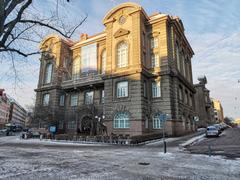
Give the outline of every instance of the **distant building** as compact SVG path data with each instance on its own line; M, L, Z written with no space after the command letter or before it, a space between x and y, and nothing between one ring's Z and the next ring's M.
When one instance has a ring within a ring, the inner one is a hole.
M214 118L215 122L219 123L224 122L224 118L223 109L220 101L216 99L212 99L214 110Z
M25 122L27 113L25 109L20 105L15 101L17 100L15 100L9 96L8 97L8 98L11 104L10 107L9 123L11 123L13 125L22 126L20 127L25 127Z
M0 89L0 129L4 127L5 125L6 124L7 124L9 120L10 108L10 102L7 97L5 93L3 93L4 91L4 89Z
M198 120L197 125L199 127L205 127L209 125L214 123L214 112L212 104L210 97L210 92L206 87L207 82L207 78L204 76L198 78L199 82L199 83L194 85L196 92L194 96L195 98L195 110L196 114L199 118L199 122Z
M238 125L239 127L240 125L240 118L236 118L233 123Z

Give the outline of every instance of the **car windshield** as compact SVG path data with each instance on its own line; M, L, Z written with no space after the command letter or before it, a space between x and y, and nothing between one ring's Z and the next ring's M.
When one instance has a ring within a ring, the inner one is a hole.
M213 131L217 129L214 127L208 127L207 130L209 131L213 130Z

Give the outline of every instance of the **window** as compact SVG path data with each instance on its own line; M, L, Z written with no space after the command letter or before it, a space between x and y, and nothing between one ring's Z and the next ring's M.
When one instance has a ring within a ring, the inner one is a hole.
M161 97L161 88L160 81L156 82L152 82L152 96L153 98L160 97Z
M152 54L151 57L152 68L157 67L159 67L159 55L157 54Z
M180 45L176 44L176 56L177 64L177 68L180 72L180 61L179 50L179 46Z
M97 45L95 42L94 44L86 45L88 46L83 46L81 49L81 72L83 73L87 73L96 72L97 70Z
M117 67L121 68L122 67L126 67L128 64L128 47L127 43L124 42L120 42L117 46Z
M128 81L121 81L123 82L118 82L117 85L117 97L119 98L123 97L127 97L128 95Z
M78 58L73 61L72 72L72 79L74 79L74 80L79 78L80 72L80 59Z
M78 102L78 94L72 94L70 98L70 106L77 106Z
M193 98L192 94L190 94L189 103L189 104L192 108L193 104Z
M104 100L105 96L104 91L103 89L101 92L101 103L105 104L104 103L105 101Z
M147 97L147 86L146 81L144 81L143 86L143 96L146 97Z
M184 54L182 57L181 63L182 61L183 74L184 77L186 77L186 67L184 66L186 66L184 58Z
M65 95L63 94L61 95L60 96L60 100L59 104L60 106L64 106L65 102Z
M158 46L158 38L157 37L153 37L153 39L152 37L150 41L151 47L151 49L159 47Z
M63 121L59 121L58 128L59 129L63 129Z
M68 129L75 129L75 121L69 121L68 124Z
M162 123L160 116L161 118L161 114L157 113L159 114L155 114L153 117L153 129L161 129L163 124L163 121Z
M101 58L102 62L101 60L102 65L101 63L102 69L101 70L102 74L104 74L106 70L106 50L103 50Z
M130 126L129 121L129 117L128 113L124 112L121 112L117 113L114 117L114 128L129 128Z
M50 95L48 94L44 94L43 97L43 106L48 106L49 104L49 99Z
M181 86L179 86L179 93L178 91L179 96L179 100L182 101L183 99L183 91Z
M185 104L188 104L188 93L189 92L185 91L185 97L184 98L185 102L184 100Z
M44 83L46 84L51 82L52 74L52 65L53 64L49 63L46 65L45 72L45 76Z
M145 128L148 129L148 118L146 116L145 121Z
M87 104L93 104L93 98L94 92L93 91L89 91L85 93L85 104L89 105Z

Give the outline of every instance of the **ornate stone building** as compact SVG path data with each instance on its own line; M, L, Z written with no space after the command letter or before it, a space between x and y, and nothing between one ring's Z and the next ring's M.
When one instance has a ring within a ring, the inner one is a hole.
M168 119L165 124L166 130L169 135L181 135L195 130L193 95L195 91L192 80L192 73L191 58L194 53L184 34L184 27L181 20L177 17L159 13L148 16L142 7L134 3L123 3L109 11L103 19L104 31L93 36L82 34L79 41L75 42L52 35L45 38L39 46L42 51L39 81L37 89L36 109L41 109L44 118L39 118L39 126L52 124L57 125L59 132L90 132L94 126L106 127L107 133L138 135L147 133L162 132L163 124L160 117L164 113L169 114Z
M197 123L197 126L200 127L207 127L207 126L215 123L214 114L214 109L210 96L210 92L206 87L207 82L207 78L204 76L198 78L199 82L199 83L194 85L196 92L194 96L195 98L195 105L196 115L198 116L199 120Z

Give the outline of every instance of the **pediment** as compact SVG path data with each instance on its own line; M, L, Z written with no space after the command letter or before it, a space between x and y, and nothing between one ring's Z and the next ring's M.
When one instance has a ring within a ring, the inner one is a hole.
M130 31L125 29L120 28L120 29L115 32L114 36L115 38L126 35L130 33Z

